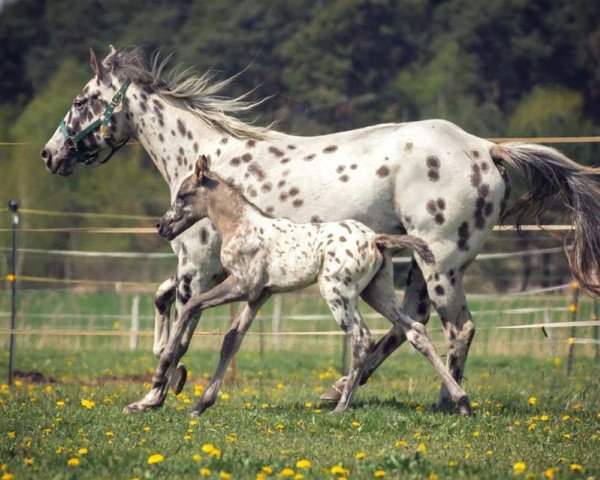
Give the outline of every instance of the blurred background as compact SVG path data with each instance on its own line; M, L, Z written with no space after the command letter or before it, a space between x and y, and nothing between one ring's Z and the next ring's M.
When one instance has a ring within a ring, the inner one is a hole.
M88 59L90 46L102 57L111 43L120 48L143 45L149 55L157 49L201 73L213 68L221 79L243 71L228 93L232 96L252 90L254 100L272 96L245 119L294 134L320 134L386 122L403 122L438 117L453 121L471 133L485 137L589 136L597 134L600 121L600 1L492 0L481 2L462 0L273 0L165 1L101 0L11 0L0 2L0 208L14 197L22 208L21 226L34 228L151 226L168 205L168 188L143 150L133 144L122 149L106 166L81 167L68 179L47 174L38 152L57 127L77 93L91 76ZM141 294L142 330L150 330L152 322L151 294L162 280L174 273L176 262L167 243L155 235L95 235L77 232L23 233L18 237L19 255L21 326L36 327L128 330L135 297ZM536 233L493 233L484 253L496 255L473 263L466 284L480 319L493 325L566 319L571 301L570 276L559 237ZM568 156L583 164L598 165L600 143L556 144ZM320 301L297 295L283 300L283 315L324 314ZM0 267L5 277L10 264L11 233L0 232ZM566 211L556 206L540 220L547 224L564 223ZM1 315L7 317L10 283L2 280ZM517 344L501 343L493 333L491 343L511 354ZM0 228L10 228L10 216L4 208L0 213ZM329 320L322 326L303 323L305 330L334 329ZM402 285L405 263L397 266L398 286ZM144 254L136 257L101 255L107 252ZM210 328L222 328L222 310ZM586 303L585 319L593 315L591 300ZM36 337L36 342L54 343L53 337ZM536 341L547 342L536 330Z

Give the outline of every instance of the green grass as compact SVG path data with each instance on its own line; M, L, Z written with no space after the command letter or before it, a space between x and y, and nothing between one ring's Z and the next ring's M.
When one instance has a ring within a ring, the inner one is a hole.
M578 359L571 377L551 358L473 356L468 364L465 386L476 406L472 418L429 412L428 407L436 395L438 381L425 361L405 348L388 361L357 396L355 408L343 415L329 415L330 406L319 404L318 394L334 380L339 358L315 349L309 354L286 349L261 356L255 351L241 349L236 379L224 386L225 397L193 423L187 413L217 362L216 351L193 351L185 358L192 373L183 394L176 398L171 393L160 411L128 416L121 415L123 406L145 394L144 380L132 376L150 372L156 362L148 353L121 351L71 351L46 349L21 352L16 360L22 370L38 370L57 379L57 383L3 387L0 394L0 464L17 478L199 478L201 468L210 470L209 478L220 478L220 472L230 473L233 478L254 479L263 467L271 467L275 479L286 467L309 478L338 478L345 475L330 473L337 464L348 470L346 478L373 478L376 471L386 471L386 478L468 478L513 478L513 465L523 461L527 468L518 478L531 474L543 479L545 470L556 467L555 478L598 478L600 474L600 366L588 358ZM201 451L209 443L221 452L218 458ZM150 466L147 458L158 452L165 460ZM310 460L310 468L300 469L295 466L300 459ZM81 405L82 398L96 403L90 410ZM571 471L571 464L582 465L583 472ZM71 458L78 458L80 466L68 466ZM528 403L531 396L536 398L535 406ZM356 459L357 452L364 452L364 458ZM87 454L77 452L87 447Z

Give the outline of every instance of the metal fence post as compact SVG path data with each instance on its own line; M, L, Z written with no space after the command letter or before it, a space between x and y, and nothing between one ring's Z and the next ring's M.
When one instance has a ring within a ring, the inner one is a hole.
M12 260L11 273L7 276L7 280L11 283L12 296L11 297L11 318L9 348L8 381L9 387L12 383L15 342L14 331L16 327L17 292L17 279L16 275L17 263L17 231L19 223L18 204L16 200L11 200L8 204L9 211L12 213Z
M571 321L576 322L577 320L577 315L579 296L579 284L575 280L572 284L572 299L571 303L568 308L568 309L571 314ZM574 358L574 349L575 343L574 339L575 335L575 327L571 326L568 340L569 350L568 348L567 370L567 374L570 375L572 370Z

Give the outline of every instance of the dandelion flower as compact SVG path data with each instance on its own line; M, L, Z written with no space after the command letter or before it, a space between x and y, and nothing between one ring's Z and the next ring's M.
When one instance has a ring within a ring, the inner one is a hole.
M428 480L438 480L439 478L439 476L435 473L431 473L428 478Z
M535 396L531 396L528 400L528 404L531 406L532 406L536 405L537 401L537 398Z
M228 480L231 479L232 475L231 474L227 472L221 471L220 474L220 478L224 480Z
M61 400L57 400L59 401L56 401L56 406L60 408L64 407L65 406L65 402Z
M336 465L332 467L331 467L330 471L332 474L341 475L347 475L349 472L349 470L340 465Z
M88 449L86 447L82 447L78 449L78 452L80 455L84 455L88 454Z
M526 463L524 462L518 462L513 465L513 471L515 474L519 474L523 473L526 469Z
M553 480L556 470L557 469L553 467L548 469L544 471L544 477L549 480Z
M24 458L24 463L27 465L32 465L34 462L32 458L28 457L26 458Z
M540 420L545 422L549 420L549 416L547 414L543 414L542 416L541 414Z
M151 465L160 463L164 461L164 456L161 454L157 453L152 455L148 458L147 463Z
M303 469L310 468L312 464L311 463L308 459L300 459L302 460L298 460L296 464L296 468L301 469Z
M289 468L285 468L279 473L279 477L284 478L294 476L295 473L294 470L293 470Z
M374 472L374 477L377 478L381 478L385 476L386 474L387 473L383 470L378 470Z
M230 398L230 395L226 393L222 393L220 397L222 400L226 400Z
M75 467L80 465L80 461L79 458L73 457L68 460L67 465Z
M582 465L574 463L570 464L570 470L574 472L582 472L583 468Z
M424 454L427 452L427 448L425 443L419 443L418 448L417 446L417 451L422 454Z
M3 480L13 480L14 478L14 474L6 472L6 473L3 474L1 478Z
M89 409L91 409L95 407L95 402L91 400L86 399L82 399L81 401L81 405L86 408Z
M205 467L200 469L200 475L203 476L210 476L211 472L212 471L208 468Z
M262 468L262 472L267 474L270 475L274 472L270 466L263 466Z
M489 449L487 450L486 451L486 455L490 456L493 455L493 450Z
M366 455L364 451L360 451L356 453L355 456L356 459L364 459Z

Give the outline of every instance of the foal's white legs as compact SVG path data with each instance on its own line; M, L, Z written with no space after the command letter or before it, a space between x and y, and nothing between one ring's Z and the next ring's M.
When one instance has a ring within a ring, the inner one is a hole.
M257 301L245 303L239 310L227 333L224 337L221 348L219 364L212 378L209 386L198 403L192 411L192 415L199 415L214 404L224 376L231 360L238 350L247 331L251 325L258 311L271 295L269 294L263 294Z
M232 277L228 277L225 281L207 292L192 297L173 326L173 331L165 348L161 353L159 363L154 375L152 389L140 400L125 407L124 412L129 413L151 409L160 407L164 401L168 388L168 381L177 364L187 349L195 328L199 319L201 310L226 303L242 300L246 292L240 289Z

